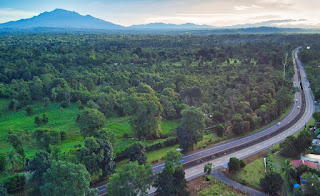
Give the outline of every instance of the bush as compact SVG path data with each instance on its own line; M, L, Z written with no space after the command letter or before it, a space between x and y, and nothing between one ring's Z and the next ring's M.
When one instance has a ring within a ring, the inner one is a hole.
M240 170L241 166L240 168L240 163L239 159L238 159L235 157L231 157L228 164L230 172L231 171L236 171Z
M25 176L22 174L17 174L19 173L12 175L5 179L4 182L4 187L7 189L8 193L14 193L19 191L23 189L26 181Z
M7 160L6 162L6 157L2 154L0 154L0 173L4 172L6 170Z
M62 141L64 141L67 137L67 133L64 131L60 131L61 142Z
M33 108L32 107L28 105L25 110L27 115L27 116L31 116L33 112Z
M65 108L69 107L69 102L65 101L63 101L60 106L60 107Z
M126 132L123 136L123 138L129 138L129 136Z
M243 168L246 166L245 162L242 160L240 160L240 167Z

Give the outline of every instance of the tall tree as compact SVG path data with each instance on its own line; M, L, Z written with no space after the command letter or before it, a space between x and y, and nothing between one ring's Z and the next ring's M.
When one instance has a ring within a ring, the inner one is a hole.
M32 179L33 181L37 182L38 186L40 186L44 184L44 179L43 174L48 170L46 169L50 168L52 163L50 159L49 158L49 154L45 152L41 152L43 153L37 153L33 159L31 160L29 165L27 169L33 172Z
M283 182L283 180L280 174L279 173L271 172L269 173L267 173L264 178L260 179L260 184L264 191L271 194L274 194L280 190L282 186Z
M320 182L318 178L319 176L315 174L311 173L304 173L301 178L305 180L306 181L305 186L305 195L316 196L314 195L319 195L320 191Z
M182 155L181 153L174 150L169 150L171 151L168 151L165 157L166 162L167 161L170 161L176 164L179 164L181 159L182 159Z
M125 151L126 156L129 157L130 161L134 162L137 161L141 166L141 164L145 164L147 159L146 155L146 151L144 145L142 143L138 142L139 143L134 143L134 144L126 148Z
M23 158L25 157L25 154L22 141L17 135L12 133L12 134L9 135L7 139L8 143L10 143L17 153Z
M131 123L131 129L138 139L154 139L160 137L160 129L159 127L161 119L161 114L163 109L157 97L148 93L133 93L130 97L128 102L129 106L129 112L132 116Z
M198 108L194 107L188 107L182 111L182 121L181 125L177 128L177 132L180 145L183 148L188 149L192 148L194 144L195 144L202 139L202 134L200 133L204 130L205 126L205 120L203 112Z
M147 195L147 189L150 188L153 181L153 172L152 168L150 164L140 165L136 162L130 162L118 169L116 171L110 178L106 188L109 194L115 196L124 196L141 195L139 196Z
M86 110L82 110L80 114L79 123L81 134L85 137L89 136L93 136L97 135L98 131L99 130L104 127L105 122L104 121L104 116L102 113L95 109L84 109Z
M45 181L44 185L40 187L41 194L44 196L54 196L63 195L78 196L80 195L93 196L97 195L97 189L90 189L90 175L86 169L82 164L77 164L61 161L53 161L51 166L44 174L44 181Z
M96 138L92 137L87 137L85 140L85 147L80 150L79 154L79 158L81 162L85 165L90 174L97 174L101 171L99 170L101 169L104 176L114 173L115 169L115 163L113 159L113 148L111 144L107 139L106 135L103 136L103 133L101 133L101 136Z

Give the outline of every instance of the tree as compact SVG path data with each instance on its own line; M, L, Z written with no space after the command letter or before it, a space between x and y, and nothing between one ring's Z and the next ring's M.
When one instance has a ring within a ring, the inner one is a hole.
M144 145L142 143L138 142L130 146L125 149L125 153L128 158L129 156L130 161L134 162L137 161L141 166L141 164L145 164L147 159L146 155L146 151Z
M33 181L37 182L38 186L40 186L44 184L44 179L43 174L48 170L46 169L50 168L52 163L50 159L49 158L49 154L45 152L40 152L42 153L37 153L33 159L31 160L29 165L27 169L33 172L32 179Z
M7 190L4 186L3 182L0 181L0 195L3 196L8 196L7 191Z
M104 121L104 117L102 113L95 109L84 109L86 110L82 110L80 114L79 123L81 134L85 137L90 136L88 137L97 135L98 130L99 130L104 127L105 122Z
M39 116L36 116L34 119L34 123L39 126L42 122L42 121Z
M178 165L175 169L175 171L173 175L173 183L175 187L175 191L176 195L181 196L187 196L191 194L187 191L187 181L185 177L185 173L182 165Z
M188 107L182 111L182 121L181 125L177 128L177 133L179 141L180 146L183 148L188 149L192 148L194 144L195 144L202 139L202 134L200 133L204 130L205 126L205 120L203 112L198 108L194 107Z
M42 123L47 124L49 120L46 114L43 114Z
M313 118L317 121L315 122L320 122L320 111L315 112L313 114Z
M8 107L9 110L11 111L15 111L19 108L20 104L16 99L14 99L10 101Z
M50 103L50 99L48 97L44 97L46 98L43 98L44 108L47 109L48 108Z
M279 173L271 172L269 173L267 173L264 178L260 179L260 184L263 190L268 193L270 194L274 194L280 190L283 184L283 179L282 179L280 174Z
M19 173L12 175L8 177L4 180L4 188L7 189L8 193L12 193L17 192L21 190L23 190L24 186L26 182L26 179L24 174L20 174Z
M231 157L228 164L230 172L231 171L237 171L241 168L240 165L240 161L235 157Z
M302 131L296 139L296 147L298 152L301 153L303 152L311 146L313 138L311 132L305 130L303 131Z
M111 144L107 139L107 137L105 133L100 133L100 136L96 138L92 137L87 137L85 140L85 147L81 149L78 155L79 156L79 160L85 165L90 174L97 174L102 170L103 175L106 176L110 174L114 173L115 167L115 163L113 159L113 149Z
M240 135L244 132L243 125L243 120L240 114L235 114L237 115L234 115L231 121L232 125L232 129L233 133L237 134L235 135Z
M175 168L172 162L170 161L166 161L165 163L165 167L162 172L158 175L154 185L157 189L156 191L157 195L163 196L170 195L180 196L189 195L189 192L186 190L187 186L187 182L185 178L185 173L181 164L180 164Z
M210 175L212 170L212 163L209 163L205 164L204 168L204 172L208 175Z
M44 181L45 181L44 185L40 187L41 194L44 196L67 195L73 196L84 195L89 196L93 196L97 195L97 189L90 189L90 175L86 169L82 164L77 164L61 161L53 161L51 166L44 174Z
M7 162L6 157L2 154L0 154L0 173L4 172L6 170Z
M280 152L284 155L288 157L293 157L297 156L298 152L296 148L296 140L294 136L288 136L284 141L280 143L280 147L281 151Z
M33 108L29 105L28 105L25 110L26 110L26 112L27 116L31 116L33 112Z
M106 189L108 190L108 194L115 196L121 196L142 195L147 195L147 189L151 187L153 180L153 172L152 168L150 164L140 165L136 162L130 162L118 169L116 171L109 179L109 181L107 184Z
M175 190L174 179L173 174L174 176L175 169L173 163L170 161L166 161L165 164L165 166L163 170L160 174L158 174L155 182L154 185L157 188L156 193L156 194L160 196L171 195L175 195Z
M168 151L165 157L166 162L167 161L170 161L176 164L179 164L181 159L182 159L182 155L181 153L174 150L169 150L171 151Z
M214 129L215 129L216 132L219 137L222 137L224 134L225 127L220 123L216 125Z
M60 144L61 140L61 136L59 132L47 129L44 129L40 130L36 130L32 135L32 136L35 140L36 144L37 144L38 148L43 149L49 152L50 150L50 145L55 145Z
M24 152L22 140L15 134L10 134L7 139L8 143L10 143L14 149L20 156L24 158L25 156L25 152Z
M318 178L319 176L315 174L311 173L306 173L302 174L302 180L303 178L306 182L305 183L305 195L319 195L320 189L320 182Z
M130 97L127 104L129 104L129 108L128 112L133 116L130 122L132 132L135 134L138 139L154 139L160 137L160 130L159 126L161 121L161 116L163 109L157 97L148 93L133 93Z

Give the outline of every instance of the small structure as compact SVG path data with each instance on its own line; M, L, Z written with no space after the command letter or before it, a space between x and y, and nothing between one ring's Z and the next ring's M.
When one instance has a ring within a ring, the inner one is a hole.
M307 46L308 51L310 48L310 46Z
M306 154L301 156L301 160L308 161L316 163L320 163L320 155L310 154Z
M292 160L290 161L292 164L294 168L295 166L295 168L299 166L300 165L305 165L311 168L313 168L319 170L320 168L319 164L313 162L302 160Z
M313 138L312 145L319 146L320 146L320 140L318 139L314 139Z
M229 164L228 166L229 162L225 162L227 163L223 163L221 166L226 170L223 170L227 173L229 173Z

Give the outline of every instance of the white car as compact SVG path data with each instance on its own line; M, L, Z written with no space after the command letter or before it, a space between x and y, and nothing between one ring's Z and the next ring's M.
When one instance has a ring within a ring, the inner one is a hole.
M278 121L277 126L280 126L281 124L281 122L279 122Z
M298 109L300 109L300 106L298 106Z
M298 102L298 99L294 100L297 102Z

